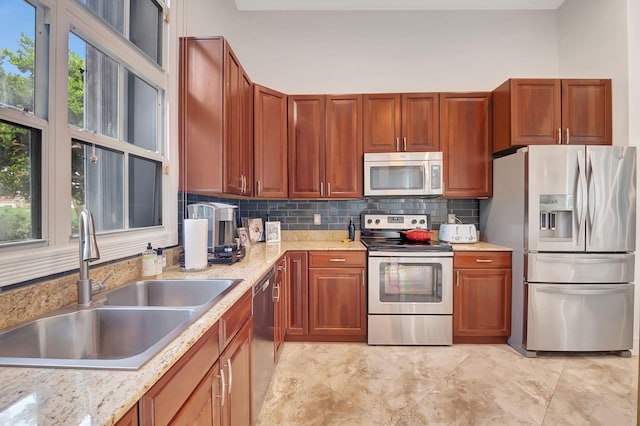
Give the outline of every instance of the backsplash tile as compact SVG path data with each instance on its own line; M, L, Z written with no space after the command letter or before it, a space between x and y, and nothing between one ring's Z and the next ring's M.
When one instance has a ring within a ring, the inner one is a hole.
M182 244L182 220L186 215L186 205L198 202L218 202L238 205L238 217L259 217L266 221L280 221L282 231L346 230L352 217L357 230L360 226L360 215L364 213L383 213L430 214L432 229L438 229L439 224L447 222L447 213L452 212L464 223L479 225L479 201L475 199L464 199L458 200L415 198L367 198L359 200L279 200L235 199L179 193L179 221L178 225L179 237L179 244ZM313 224L313 214L320 214L322 223L318 225Z

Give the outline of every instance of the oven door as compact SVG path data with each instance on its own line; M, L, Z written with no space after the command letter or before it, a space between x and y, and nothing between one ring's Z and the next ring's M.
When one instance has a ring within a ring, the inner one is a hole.
M446 257L422 255L418 257L402 256L370 256L368 260L369 303L368 314L428 314L451 315L453 311L453 257Z

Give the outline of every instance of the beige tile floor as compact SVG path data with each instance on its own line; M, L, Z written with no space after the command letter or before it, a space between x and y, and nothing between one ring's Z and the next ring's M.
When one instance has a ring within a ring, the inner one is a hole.
M635 425L636 419L638 357L622 358L615 356L547 356L535 358L524 357L506 345L455 345L448 347L395 347L348 343L298 343L286 342L256 425L262 426L281 425L592 425Z

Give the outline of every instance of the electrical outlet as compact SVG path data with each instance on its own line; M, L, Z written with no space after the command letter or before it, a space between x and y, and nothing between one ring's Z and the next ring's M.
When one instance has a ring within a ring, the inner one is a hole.
M313 215L314 219L314 225L320 225L321 223L321 215L319 214L315 214Z

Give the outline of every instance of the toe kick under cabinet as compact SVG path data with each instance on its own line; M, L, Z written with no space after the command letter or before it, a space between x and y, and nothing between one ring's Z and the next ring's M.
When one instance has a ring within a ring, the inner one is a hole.
M510 334L511 312L511 252L469 251L469 252L454 252L454 301L453 324L453 343L505 343Z

